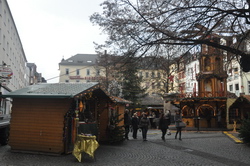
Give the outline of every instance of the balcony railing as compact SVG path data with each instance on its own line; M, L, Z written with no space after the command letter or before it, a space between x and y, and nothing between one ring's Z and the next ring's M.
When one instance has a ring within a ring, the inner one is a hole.
M208 98L217 97L226 97L225 93L220 91L215 92L213 93L210 91L206 91L204 92L200 92L198 95L198 92L194 92L182 93L178 96L181 98L187 98L202 97L210 97Z

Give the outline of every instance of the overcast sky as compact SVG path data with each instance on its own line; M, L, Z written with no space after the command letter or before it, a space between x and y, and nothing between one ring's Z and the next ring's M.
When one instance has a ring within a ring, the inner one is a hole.
M58 82L59 78L50 79L59 76L59 65L58 65L63 57L66 59L78 53L89 54L95 54L94 46L93 42L102 43L105 39L105 35L102 35L98 26L93 26L89 19L90 16L95 12L102 12L100 5L104 0L30 0L7 0L21 40L26 57L29 63L35 63L37 66L37 70L50 83Z

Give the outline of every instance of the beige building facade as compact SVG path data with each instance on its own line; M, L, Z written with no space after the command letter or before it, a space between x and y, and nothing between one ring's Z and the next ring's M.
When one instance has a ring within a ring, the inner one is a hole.
M143 80L141 86L147 89L147 93L150 95L152 95L160 93L160 90L164 88L164 81L161 81L162 79L166 77L164 71L160 70L144 70L140 69L138 73L141 78L142 76Z
M105 68L101 67L97 65L98 58L98 54L77 54L67 59L62 59L62 60L59 64L60 75L59 82L99 82L105 78Z
M99 58L97 54L77 54L67 59L62 59L62 60L59 64L60 75L59 82L104 82L107 77L109 81L116 80L121 84L122 84L122 80L120 80L121 76L117 72L110 68L109 67L109 71L105 67L104 68L105 64L103 66L99 65L98 64ZM166 80L166 75L164 70L150 69L144 69L140 68L138 71L138 76L142 78L142 82L141 86L147 89L147 93L150 95L153 95L161 93L162 89L164 89L164 83ZM108 73L105 72L108 71Z

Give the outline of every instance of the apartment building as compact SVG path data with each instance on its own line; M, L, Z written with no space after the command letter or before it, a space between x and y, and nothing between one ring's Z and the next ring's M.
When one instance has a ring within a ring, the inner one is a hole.
M98 55L96 54L77 54L67 59L62 59L60 63L59 64L60 75L59 82L99 82L104 79L106 75L105 71L106 71L104 67L100 66L97 64L98 60Z
M170 87L169 89L169 93L178 93L183 97L189 97L193 96L193 97L197 96L198 92L198 83L196 79L196 75L200 72L200 69L199 54L193 54L192 56L188 55L183 56L184 58L179 60L173 61L175 62L170 65L171 81ZM240 94L244 94L249 95L250 93L250 72L243 72L239 63L238 59L234 58L233 58L229 56L229 58L224 58L223 62L224 62L223 66L228 75L226 83L227 83L227 91L232 93L236 95L236 96L240 96ZM242 49L247 50L245 51L250 51L250 47L249 42L245 42L241 44ZM222 51L220 52L224 54L224 57L228 57L226 52ZM203 46L203 50L209 50L204 46ZM225 39L221 39L222 42L225 42Z
M239 98L240 94L250 95L250 72L243 72L238 61L235 59L233 59L228 66L227 71L228 75L227 82L227 88L229 92L233 93L237 96L238 96Z
M162 95L168 91L168 88L167 88L170 82L168 78L169 72L169 60L162 56L160 57L147 57L141 58L141 59L138 63L139 68L138 73L141 78L142 76L142 87L147 89L147 93L150 95Z
M227 88L229 92L234 93L238 96L239 96L243 89L241 88L243 87L242 82L242 75L239 63L235 60L232 60L229 66L227 71L228 75L227 82Z
M159 94L166 93L166 88L168 85L168 93L180 93L184 97L193 97L197 96L198 92L198 84L196 79L196 75L200 72L200 66L198 58L198 55L191 55L191 54L178 63L172 63L169 67L169 72L166 71L160 64L156 62L157 65L150 65L150 68L146 65L149 61L153 61L144 59L140 66L138 71L138 75L143 78L142 87L146 88L147 92L150 96L154 96ZM100 57L96 54L77 54L67 59L63 59L59 64L60 76L59 82L100 82L106 79L107 75L105 66L103 63L102 66L98 63ZM249 94L250 84L250 79L247 73L243 73L240 71L240 67L237 61L234 63L236 64L232 63L231 67L228 67L228 73L227 86L229 91L238 95L241 93ZM118 79L117 72L113 71L109 71L108 77L109 81L114 80L120 81Z
M230 54L227 56L228 62L225 66L228 75L227 82L227 90L232 93L239 97L242 94L249 95L250 93L250 72L245 72L243 71L241 65L240 67L239 61L241 57L237 57L234 55ZM250 52L250 40L249 36L244 36L240 35L238 36L228 38L232 41L230 41L234 46L239 48L239 49L247 54L249 54ZM243 38L244 38L244 40L240 39ZM246 63L246 65L250 65L248 64ZM240 40L239 41L239 42L236 41Z
M7 83L3 83L2 86L2 92L7 89L7 91L11 91L22 88L28 85L30 83L28 82L29 78L28 73L26 73L27 69L26 65L27 61L18 32L13 18L10 9L6 0L1 0L0 3L0 64L1 66L5 66L12 70L13 75L11 77Z
M100 82L104 83L109 82L108 89L113 83L117 83L121 86L123 81L121 74L120 76L119 71L117 68L121 69L120 62L121 60L123 63L123 57L115 57L105 56L101 57L96 54L77 54L67 59L62 59L59 64L60 76L59 82ZM138 76L142 77L143 82L142 82L141 86L147 89L147 93L151 96L158 101L158 95L163 88L164 90L164 81L166 81L166 76L164 70L160 69L159 63L155 63L158 65L149 65L148 62L152 63L152 59L145 58L139 63L138 70ZM117 60L117 63L111 63L110 57L113 62ZM163 103L163 100L160 101Z
M27 72L26 72L29 79L28 81L30 86L31 85L39 83L43 83L47 82L42 76L42 74L37 72L37 67L35 63L27 63L27 70L28 68Z
M164 71L160 70L153 70L145 69L147 70L140 69L139 72L140 77L142 77L143 78L142 87L146 88L148 93L151 94L157 94L159 89L163 88L163 83L160 81L159 81L163 76L164 78Z
M24 50L13 18L7 0L0 0L0 94L7 94L12 91L23 88L31 84L36 83L36 81L30 79L31 77L35 78L41 82L45 82L45 80L42 76L41 73L37 73L33 67L31 71L31 69L28 65ZM11 108L11 99L2 99L0 103L0 115L4 115L6 117L10 118ZM32 77L35 75L36 72L36 77Z
M198 83L196 79L196 75L200 72L199 67L199 61L195 55L194 58L191 59L189 63L186 64L186 68L185 72L186 78L185 87L186 97L195 97L197 96L198 88Z
M169 88L167 89L169 89L168 93L178 93L182 98L189 97L193 97L197 95L198 89L198 83L196 79L196 75L200 72L199 66L199 62L198 58L196 54L190 54L188 51L187 53L180 57L175 58L175 60L173 60L171 65L169 65L169 85L168 83Z
M177 63L173 63L169 65L169 73L168 77L169 81L168 88L168 92L165 93L177 93L179 90L178 72L176 71L178 71L178 67Z

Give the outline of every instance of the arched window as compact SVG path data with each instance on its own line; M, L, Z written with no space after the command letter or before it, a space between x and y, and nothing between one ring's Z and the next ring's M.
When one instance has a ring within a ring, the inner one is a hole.
M210 71L211 69L211 61L209 57L206 57L204 60L204 67L205 71Z
M211 107L203 106L199 109L199 116L203 118L210 118L214 116L214 111Z
M188 106L185 106L182 111L182 116L186 117L190 117L194 116L194 110Z
M205 88L204 86L205 90L205 96L207 97L211 97L212 95L212 81L210 79L206 79L205 82Z

